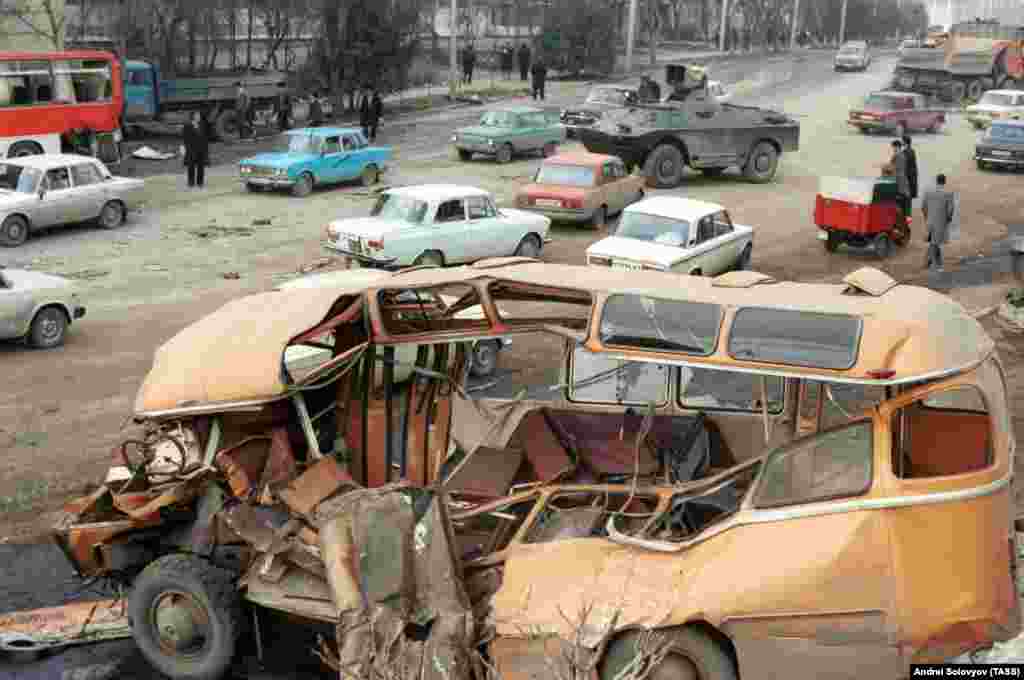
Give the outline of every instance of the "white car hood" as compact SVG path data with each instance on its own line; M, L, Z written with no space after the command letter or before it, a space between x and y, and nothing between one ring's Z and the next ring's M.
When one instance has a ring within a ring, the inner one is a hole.
M971 113L990 113L994 112L1005 113L1011 113L1020 110L1020 107L986 104L976 104L966 108L966 112Z
M591 245L586 251L587 256L607 257L613 260L617 259L649 264L654 266L669 267L687 258L690 254L689 249L630 238L611 236Z
M332 221L329 225L331 231L341 234L349 234L368 239L377 239L390 232L399 231L408 225L404 222L374 217L364 217L360 218L350 218Z
M74 282L63 277L32 271L24 270L0 269L0 273L11 283L14 288L38 290L62 288L74 288Z
M549 218L532 212L510 208L499 208L499 214L505 217L512 218L526 223L531 222L543 225L545 232L551 221Z

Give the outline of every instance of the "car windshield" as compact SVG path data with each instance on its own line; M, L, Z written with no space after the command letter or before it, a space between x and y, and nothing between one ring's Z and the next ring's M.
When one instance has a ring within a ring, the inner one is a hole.
M292 153L313 154L320 153L322 139L311 135L293 134L286 136L286 141L282 146L281 151Z
M1009 95L989 92L985 94L980 101L979 104L983 105L998 106L1013 106L1013 98Z
M637 211L627 211L622 213L615 236L656 243L671 246L684 246L688 241L690 225L688 221L647 214Z
M493 111L482 114L479 125L487 127L516 127L516 119L514 114L502 111Z
M41 174L40 170L33 168L29 168L13 163L4 163L0 165L0 189L30 194L33 193L39 181Z
M883 110L895 110L896 100L890 97L879 95L870 95L865 99L864 106L865 109Z
M594 169L590 167L555 164L543 164L534 181L539 184L550 184L589 187L594 185Z
M1000 125L992 125L989 131L989 135L992 139L1012 141L1018 143L1024 143L1024 127L1020 126L1006 125Z
M627 92L612 88L595 88L588 96L586 101L590 103L604 103L620 105L624 105L627 101Z
M422 223L427 207L425 202L408 197L390 193L385 193L380 196L371 212L371 216L403 221L415 224Z

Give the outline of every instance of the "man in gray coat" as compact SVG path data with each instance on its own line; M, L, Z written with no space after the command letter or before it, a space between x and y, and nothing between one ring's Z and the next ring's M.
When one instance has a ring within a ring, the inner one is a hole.
M941 246L948 241L949 227L955 213L955 200L953 192L947 191L945 187L947 177L943 174L939 174L936 179L936 186L925 194L922 203L922 211L926 220L928 249L926 268L931 268L932 264L937 265L938 270L943 271L943 262Z

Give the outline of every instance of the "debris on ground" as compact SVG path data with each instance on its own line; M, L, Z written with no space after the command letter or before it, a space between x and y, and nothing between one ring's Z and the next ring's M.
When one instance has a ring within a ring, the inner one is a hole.
M338 258L332 257L324 257L306 265L301 266L298 270L298 274L306 274L315 271L327 268L333 265L337 262Z
M144 146L134 151L131 155L132 157L147 160L167 160L177 157L177 152L161 152L149 146Z
M230 280L237 280L241 278L239 272L227 272L222 274L222 278Z
M205 239L209 239L234 236L251 236L256 232L248 227L224 227L213 224L210 224L202 228L191 230L189 233L198 238Z
M271 225L271 218L257 218L252 221L252 226L267 226Z

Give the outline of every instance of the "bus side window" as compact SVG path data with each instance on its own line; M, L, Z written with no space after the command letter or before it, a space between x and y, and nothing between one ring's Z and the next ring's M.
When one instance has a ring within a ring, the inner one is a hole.
M934 393L897 411L892 419L892 469L897 477L907 479L930 478L975 472L985 469L993 463L993 427L992 418L980 391L975 386L961 386Z

